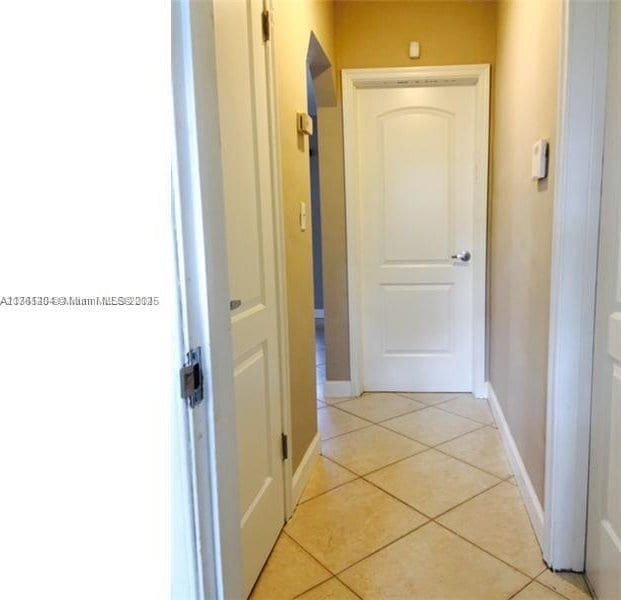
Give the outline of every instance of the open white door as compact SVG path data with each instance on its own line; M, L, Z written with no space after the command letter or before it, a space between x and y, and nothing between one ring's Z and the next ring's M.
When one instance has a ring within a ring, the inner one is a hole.
M591 433L591 445L586 574L600 600L611 600L621 598L621 217L621 108L621 3L611 2L611 18L608 90L601 212L600 247L597 286L597 298Z
M236 416L244 580L244 593L249 593L282 528L285 518L282 436L282 399L280 363L277 264L275 237L276 223L275 196L272 183L267 58L262 19L263 5L261 0L215 0L215 20L217 71L222 152L234 369L234 392Z
M283 454L283 398L286 388L286 362L284 358L284 298L279 257L281 224L275 185L275 161L270 139L274 135L270 51L263 39L263 5L260 0L173 2L173 62L178 189L178 227L185 352L200 347L204 378L204 400L190 411L197 524L201 593L206 598L246 598L268 556L285 521L285 468L291 469Z

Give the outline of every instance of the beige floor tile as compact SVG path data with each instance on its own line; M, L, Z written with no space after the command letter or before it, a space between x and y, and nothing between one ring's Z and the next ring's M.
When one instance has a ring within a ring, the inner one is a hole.
M456 397L460 395L460 392L446 393L413 393L399 392L399 394L411 399L418 401L430 406L444 402L448 400Z
M416 401L397 394L387 393L366 393L359 397L338 404L340 409L347 411L370 421L377 422L381 421L420 409L425 408L425 404Z
M438 521L477 545L532 577L539 575L545 567L543 562L540 548L534 534L518 489L509 483L504 482L482 494L439 518Z
M251 595L251 600L270 600L291 599L323 581L329 579L330 573L296 543L285 535L281 534Z
M431 522L350 568L338 576L362 598L377 598L436 600L465 600L506 599L528 583L528 579L505 564L437 525Z
M363 480L356 480L310 500L298 506L293 517L287 524L285 530L290 535L315 558L335 574L424 523L426 519L421 515Z
M336 578L333 578L298 597L299 600L357 600L358 597Z
M319 456L308 483L300 499L300 503L354 479L357 476L323 456Z
M546 587L534 581L533 581L518 594L514 598L514 600L562 600L563 597Z
M451 414L433 407L422 410L386 421L382 425L427 445L436 445L481 427L480 424L456 415Z
M504 480L511 475L511 470L505 455L503 445L497 430L491 427L485 427L438 446L438 449L442 451L491 473Z
M426 447L413 440L374 425L369 427L328 440L322 443L323 454L334 461L359 475L363 475L396 461L413 455L426 449Z
M358 417L331 406L318 409L318 427L323 440L327 439L365 427L369 426L370 423Z
M434 517L446 511L498 483L499 479L435 450L429 450L370 474L365 478L430 517Z
M543 573L536 580L557 592L569 600L590 600L592 597L589 591L585 580L583 576L577 573L555 573L547 570Z
M326 397L324 396L323 400L326 404L331 405L333 405L353 399L353 397Z
M490 409L487 400L476 398L471 394L464 394L437 406L439 408L484 424L491 425L495 423Z

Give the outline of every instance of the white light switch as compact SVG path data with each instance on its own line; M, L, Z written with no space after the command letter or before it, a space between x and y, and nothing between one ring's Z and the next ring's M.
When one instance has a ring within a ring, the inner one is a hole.
M300 223L300 227L301 231L306 231L307 227L307 216L306 203L301 201L300 206L300 215L299 219Z
M540 139L533 145L532 156L532 180L538 180L545 179L548 174L548 142L544 139Z
M298 132L305 135L312 136L313 134L313 122L312 118L309 114L303 113L297 113L297 126Z
M413 59L418 58L420 58L420 43L417 41L411 41L409 47L409 57Z

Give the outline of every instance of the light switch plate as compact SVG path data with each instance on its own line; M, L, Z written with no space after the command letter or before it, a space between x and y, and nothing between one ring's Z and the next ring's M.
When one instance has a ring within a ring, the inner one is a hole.
M543 139L539 139L534 143L532 151L532 180L541 180L546 178L548 174L548 164L549 146L547 140Z
M297 124L298 132L303 134L311 136L313 135L313 122L312 118L309 114L305 113L297 113Z
M417 41L411 41L409 47L409 57L413 59L418 58L420 58L420 43Z

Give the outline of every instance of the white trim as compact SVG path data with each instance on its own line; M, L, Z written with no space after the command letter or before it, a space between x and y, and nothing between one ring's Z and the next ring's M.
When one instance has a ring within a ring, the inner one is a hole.
M324 318L324 309L315 309L314 311L314 315L316 319L320 318Z
M292 496L294 507L296 506L311 476L312 472L320 453L321 441L320 435L318 432L311 442L306 451L292 478Z
M350 397L360 395L354 393L353 386L351 381L335 381L333 380L324 382L324 396L329 398Z
M606 91L609 8L608 1L588 2L570 0L563 3L561 64L554 206L550 316L545 501L546 527L544 558L553 569L582 571L584 567L586 530L592 364L600 202Z
M534 531L540 545L543 546L544 524L544 516L543 509L527 471L496 395L490 382L487 383L489 401L508 459L530 519Z
M342 74L342 89L345 171L345 194L346 200L350 343L351 382L353 396L362 393L362 354L360 292L361 286L359 269L360 261L360 242L356 163L357 147L355 121L355 90L360 87L382 87L388 82L400 80L407 77L415 79L440 78L471 82L478 90L476 105L476 164L479 172L475 184L474 219L474 239L473 254L481 258L474 262L473 286L473 394L478 397L485 397L486 307L486 261L489 128L490 66L480 65L362 69L343 69Z

